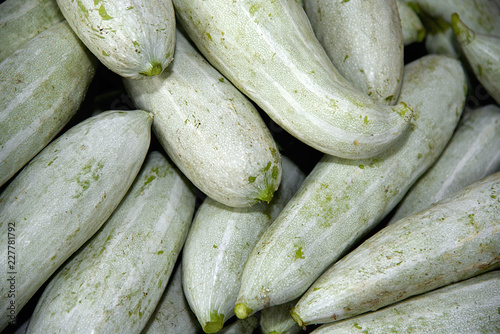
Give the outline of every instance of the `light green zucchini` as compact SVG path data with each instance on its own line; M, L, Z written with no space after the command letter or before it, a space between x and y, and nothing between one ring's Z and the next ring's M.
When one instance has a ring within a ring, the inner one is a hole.
M243 320L239 319L236 319L235 321L228 325L219 332L221 334L250 334L254 333L254 332L257 327L259 322L258 317L254 316L248 318Z
M203 329L207 333L214 333L220 331L225 323L234 315L234 306L238 295L243 267L252 249L262 235L296 191L305 177L303 172L290 160L283 155L283 181L271 203L260 203L251 207L243 208L234 208L223 205L208 197L203 202L198 209L194 219L184 246L182 259L183 267L183 286L187 300Z
M392 106L397 101L401 87L404 63L404 42L401 21L396 0L342 1L318 0L305 0L305 9L316 36L335 66L343 76L351 82L356 88L382 103Z
M198 333L202 333L201 327L196 317L190 308L184 294L182 284L182 266L178 258L178 262L173 272L166 288L154 312L150 318L147 324L141 333L144 334L175 334Z
M438 159L417 181L407 193L404 198L399 204L389 222L391 224L402 218L421 211L443 198L483 178L500 170L500 107L492 104L473 109L466 108L453 136Z
M500 104L500 31L496 31L495 35L491 34L484 34L477 32L468 26L461 20L461 16L455 13L452 18L452 28L464 55L471 67L474 74L485 89L498 104Z
M135 106L149 111L154 115L153 130L165 150L172 160L195 186L211 198L228 206L239 207L247 207L259 201L269 201L280 184L281 178L281 158L274 139L253 104L215 69L207 62L182 34L178 32L175 52L177 56L171 65L162 75L144 80L123 79L125 87Z
M139 333L145 326L156 307L169 279L187 234L195 208L195 195L191 186L179 171L158 151L152 151L147 157L134 183L119 205L101 229L68 261L64 264L50 280L37 303L28 327L28 333Z
M74 34L66 22L60 22L45 30L24 44L0 64L0 186L6 182L53 139L76 113L94 76L98 63L94 56L90 53Z
M77 35L93 54L110 70L123 77L138 79L160 74L169 64L173 60L175 41L175 15L171 0L130 0L122 1L100 0L57 0L60 9L66 19Z
M500 303L500 271L494 271L423 294L406 300L380 310L330 324L324 324L310 333L319 334L384 333L498 333L500 329L500 314L498 310Z
M11 314L7 307L14 304L15 312L19 312L27 302L49 277L79 248L92 237L117 207L138 173L148 150L150 142L152 117L146 112L139 110L132 111L108 111L79 123L67 131L43 149L35 158L31 160L0 194L0 239L5 246L0 251L4 259L0 276L0 330L5 328L9 320L6 314ZM13 277L15 291L11 292L11 285L7 279Z
M302 328L295 322L291 316L290 312L293 307L298 300L298 299L281 304L269 307L264 309L260 311L260 332L263 334L297 334L302 332Z
M435 21L442 21L451 24L452 14L457 12L465 23L473 29L480 33L489 34L500 35L500 6L492 0L406 0L400 0L409 4L422 16L434 18ZM442 27L442 22L438 24ZM423 22L425 26L427 22Z
M390 212L412 185L438 157L451 137L461 115L465 101L466 82L463 68L457 60L444 56L428 55L406 65L400 99L404 99L416 111L410 132L394 147L383 154L371 159L348 160L326 155L321 159L304 181L301 187L276 219L266 231L254 248L245 266L235 311L236 316L243 318L263 308L299 298L324 270L337 260Z
M30 39L42 31L65 19L64 18L55 0L6 0L0 4L0 46L0 63Z
M391 225L384 228L365 241L322 274L299 300L292 311L292 316L301 327L311 324L327 323L354 316L386 306L405 299L500 267L500 172L477 182L457 193L416 214L406 217Z
M178 21L187 32L203 55L227 78L261 108L283 129L306 144L324 153L346 158L365 158L374 156L386 150L400 138L408 127L413 112L403 102L395 106L387 106L382 104L358 90L342 76L334 66L316 37L303 8L298 2L285 0L273 1L233 1L173 0Z
M424 40L426 36L426 30L417 14L407 3L402 0L397 0L398 11L401 22L403 36L404 46L412 44L416 42L420 42Z

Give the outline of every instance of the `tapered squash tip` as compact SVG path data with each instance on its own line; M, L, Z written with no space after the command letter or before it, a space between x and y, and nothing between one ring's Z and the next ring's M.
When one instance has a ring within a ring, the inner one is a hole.
M219 331L223 328L225 315L221 314L220 314L216 311L212 311L210 314L210 321L206 322L202 327L203 331L206 333L215 333Z
M236 304L234 312L236 316L240 319L245 319L254 312L253 311L253 310L249 308L243 303L239 303L237 304Z
M161 74L163 71L163 67L161 63L157 62L151 62L150 65L151 65L147 71L143 72L140 73L140 74L148 77L151 76L155 76Z
M290 314L292 318L299 326L305 330L306 325L305 324L300 317L295 311L295 308L293 308L290 310Z
M462 21L457 13L453 13L452 16L451 21L451 25L454 33L458 41L464 46L468 45L475 37L475 33Z

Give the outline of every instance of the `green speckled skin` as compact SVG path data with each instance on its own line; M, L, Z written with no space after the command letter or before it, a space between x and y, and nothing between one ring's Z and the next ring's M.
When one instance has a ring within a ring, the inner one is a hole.
M196 317L190 308L183 291L182 282L182 266L179 259L176 267L175 267L168 284L155 310L141 334L175 334L198 333L202 333L201 327Z
M475 109L466 108L453 136L438 159L418 180L407 193L391 218L389 224L393 223L402 218L428 208L432 204L449 195L460 190L466 186L500 170L500 107L492 104Z
M347 160L325 155L307 177L295 195L263 235L252 252L246 264L242 278L242 283L237 303L244 304L255 312L262 308L286 302L299 297L327 267L340 258L345 252L388 214L400 200L413 183L438 157L451 137L464 108L466 84L464 71L459 61L443 56L427 56L405 66L405 74L400 99L406 99L415 112L411 130L394 148L376 158L357 160Z
M13 53L0 64L0 186L7 181L54 138L76 113L94 76L98 63L95 58L78 39L66 22L60 22L34 37Z
M156 307L170 277L186 236L195 208L195 196L191 185L183 176L160 152L153 151L146 158L140 172L123 200L103 226L57 273L50 281L37 304L29 324L28 333L121 333L125 334L139 333L145 326Z
M150 142L152 117L146 112L138 110L124 112L120 111L108 111L88 119L71 128L46 147L33 159L22 170L0 195L0 238L7 240L9 226L15 225L16 279L16 305L18 312L47 279L80 247L101 227L121 201L139 171L148 150ZM2 262L0 293L0 329L4 328L9 320L6 314L9 302L6 262ZM3 247L0 252L4 259L8 258L8 247Z
M495 101L500 105L500 30L486 34L472 28L464 23L462 16L454 15L452 19L452 25L453 31L464 55L471 67L473 72L479 81Z
M438 202L427 209L402 219L395 223L384 228L365 241L322 274L299 300L293 311L303 325L326 323L344 319L381 308L394 303L500 267L500 173L496 173L475 183L459 192Z
M494 271L417 296L376 311L334 323L321 326L310 333L317 334L393 333L500 333L500 314L499 310L500 300L500 271Z
M257 204L249 208L231 208L208 198L199 207L188 235L183 251L183 284L187 300L200 323L204 328L208 326L221 326L234 315L234 307L240 285L243 267L252 249L262 234L268 227L300 186L305 176L291 160L283 156L283 180L274 198L269 204L265 203Z
M57 0L60 9L66 19L77 35L88 48L107 68L121 76L137 79L158 75L166 68L173 59L175 42L175 18L173 6L171 0L122 0L118 1L104 0Z
M64 19L55 0L8 0L0 4L0 46L0 62L6 58L30 39L39 33Z
M402 28L404 45L409 45L416 42L421 42L426 36L426 30L417 14L407 3L402 0L396 0L399 16L401 20L401 24Z
M218 70L253 101L279 125L289 133L303 142L319 151L336 156L351 159L372 157L386 150L400 138L408 127L413 112L403 102L393 106L387 106L359 91L347 80L336 69L316 37L304 9L298 2L291 0L265 1L231 1L173 0L179 24L183 27L201 52Z
M403 53L404 42L401 21L396 0L356 0L348 1L314 0L305 0L305 10L310 20L316 36L335 66L343 76L351 82L356 88L384 104L393 105L398 101L402 81L404 64Z
M235 207L247 207L259 201L269 201L280 184L281 178L281 158L275 141L258 112L249 100L203 58L201 54L191 45L188 39L179 32L177 33L176 58L163 74L146 80L124 79L124 85L135 105L154 114L153 129L162 146L172 160L193 184L208 196L225 205Z

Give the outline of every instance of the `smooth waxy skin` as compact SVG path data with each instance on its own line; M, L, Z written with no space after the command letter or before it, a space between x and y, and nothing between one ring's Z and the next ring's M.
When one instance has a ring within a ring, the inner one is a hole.
M405 299L500 267L500 173L496 173L475 183L452 196L440 201L428 209L402 219L378 232L352 251L321 275L300 299L291 314L299 325L327 323L372 311Z
M290 311L298 300L294 300L283 304L277 305L264 309L260 311L260 329L262 334L297 334L302 332L302 328L294 321L290 314Z
M329 156L324 156L304 181L301 187L280 214L263 235L253 250L245 266L235 312L238 317L244 317L266 307L286 302L300 297L320 274L327 268L393 209L413 183L437 158L451 137L461 115L465 100L466 85L464 72L459 61L443 56L427 56L405 66L404 79L400 98L406 100L416 113L411 129L396 147L374 159L347 160Z
M409 3L419 11L423 11L427 14L437 19L443 20L451 25L452 13L458 13L465 23L478 32L485 34L489 34L500 35L500 6L492 0L442 0L438 1L432 0L400 0Z
M12 54L0 64L0 187L7 181L54 138L76 113L94 76L98 64L95 58L78 39L66 22L61 22L42 32L26 43Z
M252 103L206 61L182 34L178 32L176 50L177 57L165 72L157 77L140 80L125 79L124 84L135 105L154 114L153 129L164 149L173 161L192 183L208 196L225 205L235 207L247 207L259 201L269 201L280 184L281 178L281 158L273 137Z
M453 31L461 47L463 53L470 64L473 72L486 90L496 102L500 104L500 30L491 34L482 34L475 31L468 26L461 20L461 16L454 14L452 18L452 25Z
M153 151L146 158L139 174L120 204L96 235L77 252L57 273L50 281L39 299L29 324L28 333L138 333L143 329L154 310L167 284L185 239L195 208L195 195L191 186L179 171L159 152Z
M91 52L108 68L120 76L137 79L161 74L173 59L175 43L175 18L173 6L171 0L130 0L122 1L100 0L57 0L60 10L74 31Z
M344 78L334 66L314 34L308 18L300 4L294 1L231 1L173 0L178 20L202 53L219 71L261 108L279 125L298 139L321 152L345 158L362 158L375 156L393 145L408 127L412 112L404 103L389 107L378 102L357 89Z
M390 220L389 225L402 218L426 209L432 204L491 174L497 172L500 168L500 108L496 105L488 105L473 109L465 109L461 120L454 134L443 152L438 159L417 181L408 192L398 206Z
M409 45L416 42L421 42L426 36L426 31L420 19L416 13L407 3L402 0L396 0L399 16L401 20L401 27L402 27L404 46Z
M269 226L296 191L305 177L302 171L290 160L283 156L283 180L274 198L269 204L265 203L257 204L249 208L233 208L225 206L207 197L198 209L184 246L182 259L183 263L183 285L186 297L193 311L196 315L205 332L212 333L219 331L227 320L234 315L234 306L238 295L243 267L252 249L262 234Z
M373 333L385 333L389 332L402 333L414 332L425 333L491 333L498 332L498 325L500 321L500 314L498 310L500 291L500 271L494 271L417 296L377 311L330 324L323 325L311 332L315 334L356 333L364 332Z
M0 46L0 62L6 58L30 39L42 31L63 20L65 20L55 0L8 0L0 3Z
M15 233L16 279L16 310L20 310L46 280L80 247L96 232L112 213L129 188L140 169L150 144L151 116L146 111L109 111L88 119L70 129L50 144L28 163L24 168L0 195L0 235L4 241L8 239L9 233ZM6 314L10 299L8 295L9 288L7 276L7 261L1 272L0 298L1 312L0 328L4 329L9 320ZM8 246L1 250L3 258L8 259Z
M182 266L179 260L178 260L164 293L159 302L154 312L150 318L147 324L141 333L144 334L163 334L167 333L172 334L201 333L202 329L196 317L191 310L183 292L182 283Z
M316 36L332 61L343 77L349 80L356 88L382 103L389 105L395 104L399 95L404 66L403 55L404 40L402 27L396 0L360 0L342 1L320 0L305 0L305 10L310 20Z

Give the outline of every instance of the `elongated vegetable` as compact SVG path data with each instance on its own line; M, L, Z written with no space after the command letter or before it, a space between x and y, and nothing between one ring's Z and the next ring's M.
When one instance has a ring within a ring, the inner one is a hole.
M52 278L40 297L30 321L27 333L75 333L79 332L98 333L138 333L143 329L154 310L166 286L185 239L195 209L195 196L188 181L171 164L161 153L154 151L147 156L139 174L127 194L100 231L71 258Z
M137 79L161 74L173 59L175 42L175 18L173 6L171 0L130 0L124 1L96 0L57 0L60 9L67 21L78 36L89 49L107 68L121 76Z
M500 170L500 108L496 105L488 105L475 109L466 108L454 134L447 146L436 162L421 176L408 192L398 206L390 220L389 224L397 221L402 218L426 209L432 204L481 179Z
M97 231L117 207L138 173L149 147L152 118L147 112L139 110L132 111L108 111L79 123L67 131L46 147L33 159L29 162L0 195L0 237L4 246L0 251L5 260L0 275L0 329L4 329L9 321L10 309L7 307L14 305L15 313L19 311L47 279L79 248ZM13 283L15 288L14 295L10 291Z
M260 330L262 334L297 334L301 332L302 328L295 322L291 316L290 312L293 307L298 300L298 299L286 303L269 307L264 309L260 311Z
M182 259L183 263L183 286L188 302L206 333L215 333L222 329L225 322L234 315L234 307L238 294L244 265L252 249L263 233L297 190L304 178L303 172L288 158L283 157L283 181L274 198L269 204L261 203L248 208L234 208L225 206L207 197L198 209L184 246Z
M324 153L346 158L363 158L372 157L386 150L396 142L409 126L412 111L403 103L390 107L380 103L354 88L336 69L315 36L308 18L300 4L294 1L231 1L173 0L177 18L203 55L229 80L267 113L278 125L303 142Z
M452 28L460 46L462 51L465 56L478 80L495 101L500 104L500 32L498 31L494 34L481 34L472 29L464 23L459 15L455 13L452 17Z
M55 0L8 0L0 3L0 46L0 63L30 39L39 33L64 19Z
M404 42L401 21L396 0L344 1L316 0L305 0L305 10L310 20L316 36L335 66L343 77L347 79L358 89L384 104L393 105L397 100L400 92L404 66L403 55Z
M496 173L437 203L428 209L407 217L379 231L322 274L296 304L291 314L301 327L310 324L326 323L354 316L386 306L405 299L476 275L500 267L500 173Z
M422 15L446 22L451 25L452 13L458 13L465 23L478 32L485 34L489 34L500 35L500 6L492 0L443 0L439 1L431 0L400 0L409 4Z
M141 333L144 334L163 334L167 333L172 334L198 333L202 332L201 326L189 306L184 294L182 286L182 266L179 259L169 281L165 291L158 304L153 314L150 318L147 324Z
M426 30L417 14L407 3L402 0L396 0L397 6L402 28L404 45L409 45L413 43L423 41L426 36Z
M206 61L182 34L178 32L176 50L177 58L162 75L146 80L125 79L124 84L135 105L154 114L153 129L163 147L172 160L191 181L195 185L208 196L228 206L247 207L259 201L269 201L280 184L281 176L281 162L280 155L273 137L252 103Z
M0 64L0 187L7 181L54 138L76 113L94 76L98 64L95 58L78 39L66 22L60 22L45 30L24 44Z
M404 79L400 98L406 100L415 111L415 118L412 122L412 130L393 148L376 158L359 160L347 160L325 155L306 178L301 187L255 246L245 266L240 290L235 310L236 315L243 318L265 307L280 304L298 298L318 278L320 274L341 256L393 209L413 183L437 158L451 137L461 115L465 100L466 81L463 69L459 61L443 56L428 55L406 65Z
M422 333L428 332L443 333L493 333L498 332L500 320L500 314L497 309L500 304L500 271L494 271L426 293L387 307L378 311L369 313L334 323L321 326L310 333L319 334L379 333L386 333L390 332L399 333L417 332Z

